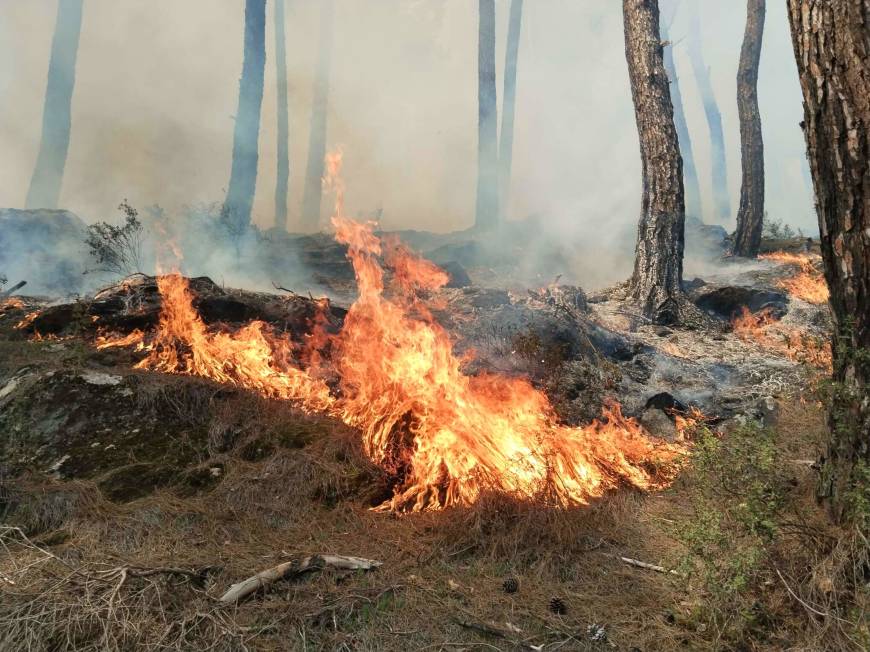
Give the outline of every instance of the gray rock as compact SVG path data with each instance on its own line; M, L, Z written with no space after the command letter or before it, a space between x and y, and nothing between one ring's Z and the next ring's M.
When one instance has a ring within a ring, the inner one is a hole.
M666 414L662 410L655 408L648 408L642 412L639 421L644 428L652 435L661 439L671 442L675 441L677 437L677 431L674 421Z

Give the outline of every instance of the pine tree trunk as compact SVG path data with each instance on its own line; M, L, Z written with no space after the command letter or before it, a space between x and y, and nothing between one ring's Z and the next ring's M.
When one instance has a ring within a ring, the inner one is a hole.
M659 12L657 0L623 0L625 47L639 138L642 164L642 204L638 232L634 272L630 284L631 297L641 306L643 314L657 323L665 324L679 321L683 301L682 274L685 217L682 163L674 120L669 84L663 61L663 48L659 34Z
M737 91L741 141L742 176L740 203L737 219L737 229L734 236L734 253L739 256L755 257L760 247L764 209L764 159L761 120L758 103L757 82L766 7L766 0L748 0L746 26L737 79Z
M322 0L321 5L320 40L318 62L310 123L308 154L302 208L302 217L305 227L310 230L315 230L319 227L322 195L322 179L324 171L326 148L329 82L332 52L333 24L334 5L333 0Z
M71 121L71 101L74 88L77 53L80 37L83 6L82 0L58 0L58 8L54 35L52 43L44 105L41 144L25 204L27 208L57 208L70 139Z
M516 97L516 83L518 52L521 27L523 0L512 0L510 10L505 63L503 102L503 108L500 141L498 146L499 166L499 204L503 217L507 217L507 209L510 193L510 186L512 167L512 154Z
M712 188L715 215L720 223L731 219L730 195L728 187L726 155L721 115L713 89L709 69L705 63L700 35L700 17L696 6L692 14L688 47L694 75L702 101L711 140Z
M277 88L277 172L275 200L275 227L282 230L287 230L287 202L289 182L289 121L287 67L286 59L285 16L284 0L275 0L275 45Z
M665 69L670 81L671 96L674 110L674 118L683 164L686 215L702 220L702 212L700 198L700 188L694 159L692 143L685 116L682 101L678 76L676 70L673 54L673 45L670 41L667 26L663 24L661 28L661 38L666 44L664 51L664 61Z
M824 460L819 495L830 500L835 516L849 518L849 492L863 483L864 492L870 467L870 133L870 4L865 0L787 0L794 49L804 100L804 129L816 198L826 279L831 293L830 303L835 319L834 353L835 400L830 414L831 438Z
M490 229L498 224L498 172L497 105L495 68L495 0L479 0L478 85L478 169L475 226L480 229Z
M231 174L223 210L229 223L236 232L249 226L256 184L258 157L258 141L265 69L265 10L266 0L246 0L245 10L244 55L242 74L240 82L238 107L235 123Z

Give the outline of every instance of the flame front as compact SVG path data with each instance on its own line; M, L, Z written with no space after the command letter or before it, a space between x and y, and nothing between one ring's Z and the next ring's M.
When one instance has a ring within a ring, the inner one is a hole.
M651 441L636 421L623 416L618 405L606 407L602 420L577 428L560 425L547 397L524 379L464 374L448 334L433 318L421 296L445 285L449 278L439 267L413 254L398 241L381 241L371 223L358 223L342 216L343 188L340 182L341 154L330 156L324 183L337 191L334 224L338 241L347 245L360 295L347 314L342 330L332 340L330 363L341 379L336 396L318 376L321 359L309 351L307 371L295 365L300 347L272 333L266 325L256 321L235 332L211 332L196 313L186 280L177 274L158 278L163 303L159 328L140 367L164 372L193 374L253 389L267 396L299 400L305 409L328 413L361 430L365 453L397 481L394 496L381 509L420 511L473 502L488 490L562 506L582 504L623 483L646 490L663 485L681 447ZM392 272L392 280L386 288L382 259ZM320 330L311 341L321 346L328 336Z
M791 276L778 281L777 285L793 296L810 303L817 304L822 304L827 302L829 298L829 290L823 275L817 269L814 262L820 260L819 256L808 254L798 254L779 251L766 254L761 254L759 258L798 266L798 271Z
M733 331L744 341L757 343L763 347L774 351L794 361L808 364L829 371L832 366L832 353L830 341L826 338L815 337L796 329L788 328L779 323L767 309L754 313L744 306L741 313L732 320Z

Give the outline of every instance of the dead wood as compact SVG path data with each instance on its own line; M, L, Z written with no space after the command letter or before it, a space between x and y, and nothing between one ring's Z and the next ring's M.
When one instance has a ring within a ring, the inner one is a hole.
M219 600L224 603L235 603L260 589L265 588L278 581L291 579L306 573L329 567L345 570L371 570L382 565L382 562L357 557L323 554L325 555L311 555L300 560L295 559L262 571L238 583L232 585Z
M0 299L2 299L12 295L15 292L26 285L27 281L20 281L20 282L8 289L4 291L0 292Z
M619 560L629 565L662 573L665 573L677 575L681 575L678 571L635 559L621 556Z

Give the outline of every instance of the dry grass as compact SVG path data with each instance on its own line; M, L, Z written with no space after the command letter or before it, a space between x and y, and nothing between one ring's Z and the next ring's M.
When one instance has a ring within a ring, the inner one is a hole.
M174 485L124 505L106 501L94 480L59 482L35 474L2 482L0 506L6 526L0 531L0 650L389 650L522 649L533 644L545 650L861 650L861 622L866 612L867 545L859 533L834 530L813 497L815 473L804 460L813 460L824 434L824 414L814 402L781 403L777 426L782 465L777 472L789 487L774 543L767 550L755 584L748 585L738 604L760 604L767 619L762 630L728 627L737 619L693 573L686 577L636 568L619 561L623 555L671 568L698 568L679 536L699 487L690 471L666 492L646 495L623 489L581 509L553 510L489 494L472 507L398 516L369 510L389 495L389 480L363 456L357 434L340 424L294 412L287 405L205 383L143 374L136 389L140 407L207 433L204 465L222 470L219 483L208 491L179 492ZM365 575L327 570L288 582L232 608L215 602L230 584L295 556L326 552L378 559L384 566ZM588 626L603 625L610 643L592 641ZM551 614L547 604L556 596L567 605L566 615ZM509 577L518 580L518 592L505 594L501 583Z

